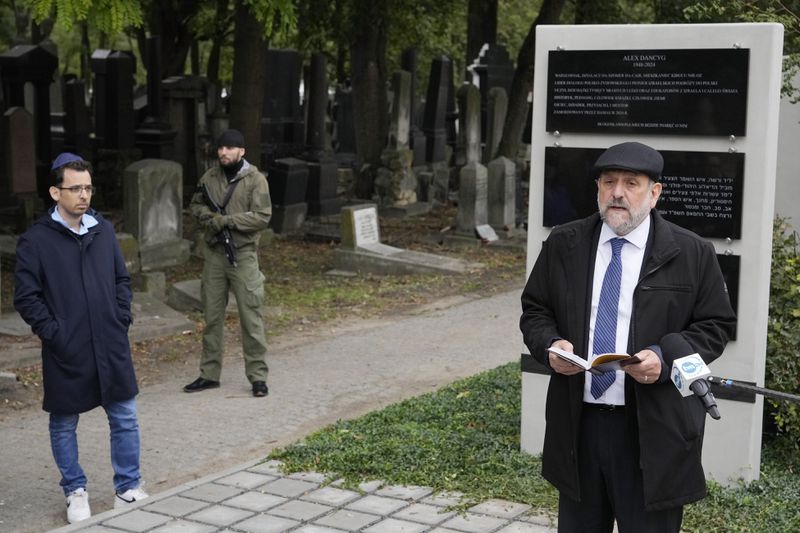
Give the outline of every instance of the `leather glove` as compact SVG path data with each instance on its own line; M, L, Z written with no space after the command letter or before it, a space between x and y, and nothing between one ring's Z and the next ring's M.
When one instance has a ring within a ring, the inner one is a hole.
M214 233L220 232L223 228L227 226L227 217L224 216L216 212L206 223L208 228Z

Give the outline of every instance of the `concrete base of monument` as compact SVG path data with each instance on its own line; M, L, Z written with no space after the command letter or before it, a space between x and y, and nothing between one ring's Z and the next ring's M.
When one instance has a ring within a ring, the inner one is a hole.
M384 245L376 245L369 248L358 248L354 250L339 248L334 251L334 264L337 269L372 273L380 275L421 274L460 274L484 268L484 264L426 253L406 250Z
M195 323L182 314L147 293L135 292L133 299L132 309L134 321L129 331L129 337L132 343L164 336L178 334L188 331L194 332L196 328ZM41 347L38 339L32 337L31 342L15 343L15 348L0 351L0 368L13 368L38 363L41 357ZM28 337L32 335L30 327L15 312L2 315L0 319L0 334L16 337Z

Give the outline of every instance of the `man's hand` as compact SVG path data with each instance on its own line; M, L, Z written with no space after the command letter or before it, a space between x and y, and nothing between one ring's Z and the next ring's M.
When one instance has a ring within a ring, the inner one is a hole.
M216 233L220 232L223 228L227 226L227 218L219 213L214 213L213 216L206 221L206 226L211 232Z
M556 372L565 375L574 375L585 371L584 369L565 360L549 352L549 363L552 369ZM569 352L573 352L574 348L571 342L562 339L560 339L552 343L551 347L556 347Z
M636 362L628 364L621 365L621 369L641 384L652 384L658 381L661 374L661 361L657 354L651 350L646 349L634 354L639 358L640 362Z
M201 213L198 217L198 222L205 226L208 220L209 220L216 214L210 211L209 211Z

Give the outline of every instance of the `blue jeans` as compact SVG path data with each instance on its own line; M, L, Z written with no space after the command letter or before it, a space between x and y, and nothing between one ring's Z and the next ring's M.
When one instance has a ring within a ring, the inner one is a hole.
M140 485L141 479L139 466L140 450L140 433L137 418L136 399L104 405L110 428L110 439L111 461L114 472L114 486L117 494ZM62 476L60 484L66 495L80 488L86 488L87 479L79 463L78 443L76 431L80 415L62 415L50 413L49 428L52 452L57 466Z

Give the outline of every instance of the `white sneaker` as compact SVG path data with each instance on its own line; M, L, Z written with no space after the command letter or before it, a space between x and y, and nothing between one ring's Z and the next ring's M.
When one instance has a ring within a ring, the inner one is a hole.
M130 489L122 493L117 493L115 497L114 504L115 509L123 508L143 499L150 497L143 489L141 485L135 488Z
M87 519L91 517L91 512L89 502L89 495L84 488L79 488L67 495L66 499L67 513L67 519L70 524Z

